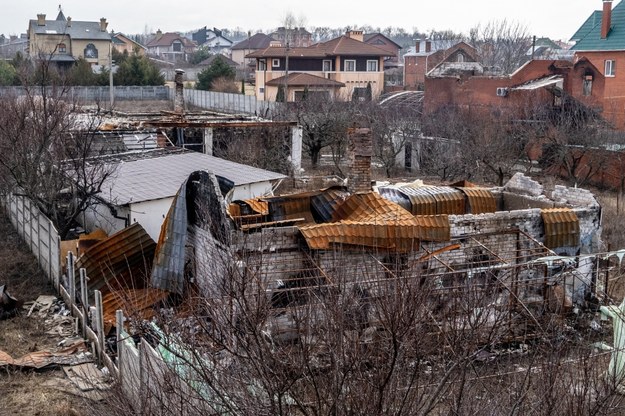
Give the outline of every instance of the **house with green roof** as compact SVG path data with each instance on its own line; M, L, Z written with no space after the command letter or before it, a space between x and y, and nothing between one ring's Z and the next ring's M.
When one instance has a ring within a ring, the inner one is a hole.
M601 105L604 119L620 129L625 129L625 2L621 1L614 8L611 0L602 0L603 8L592 13L570 39L576 43L571 49L575 54L576 61L582 58L589 60L594 66L600 70L605 77L604 91ZM587 74L585 81L592 88L592 74Z

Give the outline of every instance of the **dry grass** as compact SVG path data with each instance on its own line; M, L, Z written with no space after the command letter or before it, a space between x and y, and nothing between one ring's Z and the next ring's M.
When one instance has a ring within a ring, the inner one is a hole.
M85 411L85 399L58 388L58 381L65 377L62 369L49 369L41 371L0 368L0 415L23 415L27 416L44 415L88 415ZM8 292L18 300L27 301L35 300L39 295L55 295L54 290L30 253L27 246L23 243L2 211L0 211L0 232L3 237L0 241L0 285L6 284ZM43 319L33 316L27 317L25 311L15 317L7 320L0 321L0 348L14 357L19 357L30 352L55 346L62 338L44 333L48 330Z

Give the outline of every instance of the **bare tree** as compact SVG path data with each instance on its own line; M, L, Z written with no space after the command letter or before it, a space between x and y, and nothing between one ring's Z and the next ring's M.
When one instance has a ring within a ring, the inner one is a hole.
M3 156L0 160L0 184L3 193L21 194L27 197L55 223L61 236L65 237L80 214L96 201L92 198L100 192L103 181L112 173L112 169L95 159L90 159L97 151L94 145L98 116L84 118L79 124L76 117L78 108L77 103L69 98L69 87L63 82L64 73L57 70L50 59L43 59L35 62L25 62L21 68L24 87L21 94L13 94L0 97L0 150Z
M526 53L531 45L531 38L526 27L517 22L509 21L505 19L498 21L491 21L484 25L478 25L469 30L469 42L477 48L480 54L482 62L484 65L500 69L505 74L510 74L526 61Z

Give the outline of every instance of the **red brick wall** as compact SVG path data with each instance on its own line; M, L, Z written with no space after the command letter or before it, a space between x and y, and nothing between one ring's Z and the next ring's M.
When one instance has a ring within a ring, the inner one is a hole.
M625 52L621 51L614 52L580 52L576 54L576 58L580 57L585 57L604 75L606 60L616 60L615 77L605 77L605 82L604 93L601 102L603 109L603 118L621 130L625 129Z
M441 106L450 105L462 108L481 109L488 111L509 112L512 117L523 117L526 111L531 109L536 105L553 103L553 95L544 89L512 91L505 97L496 96L497 88L507 88L520 85L528 81L551 75L560 75L564 77L563 88L566 92L584 103L593 107L600 106L604 90L604 79L601 73L596 73L593 83L592 96L582 96L584 75L589 71L593 73L598 71L590 63L583 61L574 67L561 61L541 60L536 60L530 62L509 77L492 77L480 76L460 78L451 77L429 78L425 79L425 86L424 111L431 113Z

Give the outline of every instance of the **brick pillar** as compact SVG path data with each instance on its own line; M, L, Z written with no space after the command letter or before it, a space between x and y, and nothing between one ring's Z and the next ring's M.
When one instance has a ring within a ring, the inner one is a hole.
M348 131L348 152L350 160L350 166L348 178L348 184L349 190L353 193L366 193L371 191L371 169L372 147L372 131L368 128L350 128Z
M174 80L175 84L174 109L174 112L181 114L185 113L184 112L184 91L183 76L185 72L180 69L175 69L175 76Z

